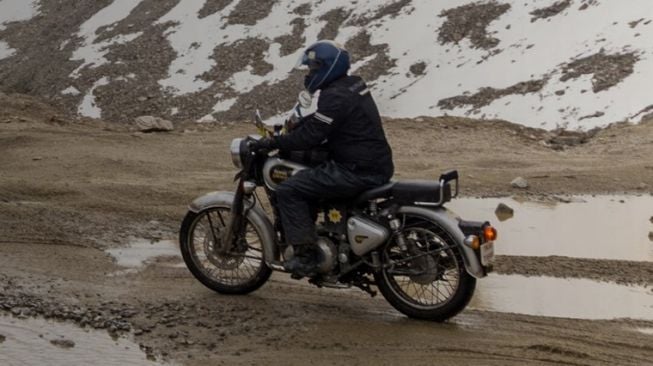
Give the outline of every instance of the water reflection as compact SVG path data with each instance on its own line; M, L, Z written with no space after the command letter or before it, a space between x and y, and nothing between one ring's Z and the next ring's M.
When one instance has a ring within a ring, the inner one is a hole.
M532 315L584 319L605 319L628 318L648 320L653 320L653 293L645 288L632 286L625 286L608 283L602 283L585 279L566 279L547 277L528 277L517 275L500 275L492 274L477 283L477 291L469 307L476 309Z
M70 324L48 321L41 319L20 319L0 316L0 338L5 339L0 344L0 366L39 365L60 366L101 364L110 366L135 365L161 365L161 363L149 361L144 353L139 348L138 344L124 338L112 339L106 331L89 331Z
M653 196L636 197L632 196L580 196L571 198L569 203L519 201L512 198L473 199L463 198L454 200L447 206L466 220L491 220L492 214L503 203L514 210L514 217L506 221L492 222L499 229L499 238L495 249L497 254L502 255L544 256L553 255L587 258L644 261L653 261L653 246L650 241L652 228L650 220L653 209Z
M119 266L131 268L137 268L142 267L147 263L157 258L166 257L174 257L179 259L175 262L181 262L181 255L177 243L171 240L166 240L153 242L146 239L135 239L130 242L129 246L122 248L112 248L105 251L117 260L115 261Z

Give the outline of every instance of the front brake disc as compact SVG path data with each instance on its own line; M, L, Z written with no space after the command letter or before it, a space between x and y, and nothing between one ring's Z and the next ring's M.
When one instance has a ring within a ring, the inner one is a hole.
M244 251L240 250L233 254L225 253L219 253L213 235L205 235L203 246L204 246L204 252L208 260L215 266L221 269L228 270L233 270L240 266L244 260ZM216 235L216 237L220 240L222 236ZM242 248L242 244L237 246ZM230 253L234 253L231 250Z

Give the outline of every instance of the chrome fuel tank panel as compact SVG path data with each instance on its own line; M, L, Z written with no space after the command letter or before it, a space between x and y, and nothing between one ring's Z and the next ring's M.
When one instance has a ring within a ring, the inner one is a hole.
M307 168L306 166L287 160L282 159L275 157L270 157L265 163L263 169L263 176L266 186L271 190L275 191L278 185L300 171Z

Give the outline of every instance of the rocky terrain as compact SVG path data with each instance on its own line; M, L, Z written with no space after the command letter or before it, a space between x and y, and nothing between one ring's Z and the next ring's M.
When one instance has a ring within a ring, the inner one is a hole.
M104 250L124 247L136 237L156 244L163 240L175 240L179 223L191 199L210 190L232 189L233 168L227 151L231 139L252 132L251 124L195 123L175 122L171 132L142 133L136 123L123 124L90 119L68 120L61 110L28 96L0 94L0 315L17 319L36 317L62 321L124 337L132 337L149 359L180 364L244 364L301 365L308 359L312 364L432 364L433 360L459 366L481 358L485 364L646 364L653 356L649 335L636 330L653 328L653 322L639 319L580 320L469 309L444 326L407 320L379 298L371 299L361 292L318 289L280 275L249 297L216 296L197 282L184 267L171 266L170 258L159 258L135 270L123 267ZM415 120L387 119L384 124L395 153L397 179L434 177L446 168L457 167L461 173L463 196L513 196L528 200L553 200L564 204L566 195L623 193L649 197L653 175L653 121L617 125L588 134L566 134L527 128L506 122L443 117ZM589 279L651 289L653 269L651 262L557 257L498 256L496 270L501 275ZM52 345L72 355L81 340L64 336ZM0 325L0 361L4 361L2 345L17 344ZM521 176L528 184L526 189L510 182ZM490 209L482 218L496 221ZM470 341L479 348L470 351Z
M39 96L64 107L65 113L125 122L146 114L173 120L236 122L247 118L256 105L270 118L291 108L301 84L301 73L291 70L302 49L318 39L336 39L351 52L354 63L352 71L366 78L373 87L383 115L396 118L447 115L506 120L523 125L548 129L588 130L621 121L641 121L652 103L646 83L652 76L650 31L653 7L647 0L632 0L626 8L613 2L593 0L535 1L494 0L461 2L452 0L429 4L407 0L384 1L374 0L359 5L344 1L273 0L260 2L245 0L213 0L192 2L139 0L80 2L74 1L2 0L0 22L0 91ZM408 28L414 37L403 37Z

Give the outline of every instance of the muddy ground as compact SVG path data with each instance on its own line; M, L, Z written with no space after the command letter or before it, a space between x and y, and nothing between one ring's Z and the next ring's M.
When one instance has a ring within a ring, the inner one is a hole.
M230 139L254 132L250 124L213 125L177 124L175 132L146 134L135 131L132 126L92 120L73 120L26 96L0 96L0 315L50 317L120 334L130 330L143 350L153 358L189 365L217 364L234 365L353 365L464 365L474 363L488 365L557 364L580 365L640 365L653 363L652 336L632 331L634 327L651 328L653 323L633 320L587 321L468 310L444 325L410 320L397 313L380 297L372 299L362 292L318 289L276 274L261 290L244 297L219 296L203 287L186 269L160 265L150 266L139 272L125 272L102 250L126 245L130 237L158 240L175 238L179 224L191 199L210 190L231 190L234 171L228 152ZM517 195L538 199L550 199L569 194L650 194L653 182L653 121L635 125L621 124L590 134L576 135L554 134L497 121L476 121L454 118L426 118L414 120L386 120L386 130L394 151L398 178L434 178L443 170L455 167L460 171L463 196L494 196ZM575 268L568 258L551 257L541 262L532 258L498 257L497 269L503 273L540 274L624 282L652 285L653 271L649 262L581 261ZM516 176L528 180L529 189L514 189L510 183ZM492 211L485 219L494 219Z

